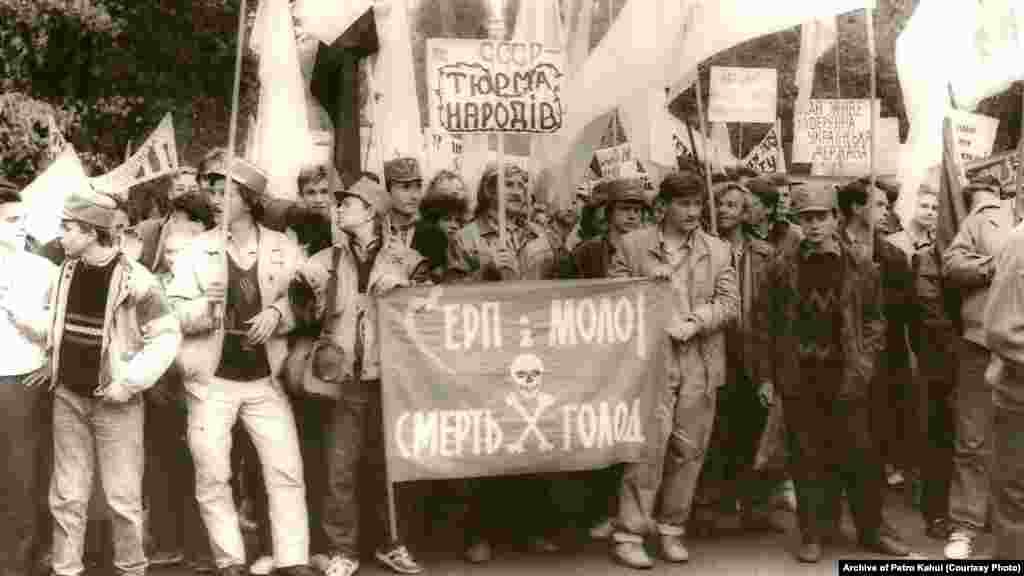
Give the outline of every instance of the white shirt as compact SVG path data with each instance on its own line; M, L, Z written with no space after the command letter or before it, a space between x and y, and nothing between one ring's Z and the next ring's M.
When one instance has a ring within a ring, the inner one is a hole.
M52 284L56 278L58 270L49 260L28 252L22 251L0 256L0 293L6 292L2 297L7 307L17 314L18 318L35 322L48 319L49 296ZM13 376L26 374L40 368L45 362L45 339L38 341L31 340L23 330L19 330L6 313L0 312L0 376Z

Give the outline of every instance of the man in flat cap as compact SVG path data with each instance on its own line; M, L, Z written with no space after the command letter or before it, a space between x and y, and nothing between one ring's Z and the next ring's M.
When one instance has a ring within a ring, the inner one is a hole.
M791 448L791 470L796 482L799 522L802 538L796 557L803 562L819 562L825 540L837 537L838 520L832 510L842 490L846 489L861 545L880 554L906 556L907 546L882 522L882 466L876 455L869 427L869 395L876 359L884 340L884 316L877 275L869 257L838 239L834 191L826 187L803 188L794 193L793 205L805 238L796 246L780 250L767 279L768 296L757 310L763 317L759 324L772 327L763 357L771 361L762 367L760 389L768 399L781 392Z
M152 386L173 362L181 340L180 326L155 276L117 250L112 233L118 207L114 200L87 188L75 191L66 202L62 214L60 241L67 258L62 267L51 304L53 317L48 339L52 343L50 381L56 388L54 403L54 470L50 488L50 507L54 522L52 570L59 576L77 576L84 571L82 559L89 503L97 464L112 521L115 569L119 574L144 575L148 565L143 545L142 487L144 455L143 433L144 405L141 393Z
M415 158L407 157L401 157L385 163L384 168L385 184L387 191L391 196L392 205L388 218L389 232L393 237L398 238L406 247L411 247L416 222L419 217L419 208L424 194L423 179L419 164Z
M638 230L624 236L611 264L610 277L645 277L671 281L674 309L668 329L670 352L668 356L669 385L658 411L671 417L659 419L659 440L665 462L627 464L622 483L617 529L613 536L612 553L615 560L632 568L650 568L653 564L644 547L644 536L656 525L661 556L666 562L686 562L690 556L684 541L685 530L715 417L716 395L725 381L725 327L738 317L739 297L729 245L699 229L707 192L702 179L694 172L673 172L665 177L659 187L659 200L666 204L666 214L660 226ZM660 492L657 508L653 497Z
M984 381L985 371L989 364L990 354L984 330L983 316L997 262L1011 231L1021 220L1021 198L1000 200L1001 185L994 176L980 176L972 180L963 192L965 201L970 207L955 238L943 256L943 272L951 287L960 290L962 331L959 347L955 413L956 431L949 507L951 531L944 553L950 559L970 558L974 552L976 538L986 524L991 492L989 484L992 453L992 392Z
M314 255L299 271L288 306L305 323L319 323L330 344L314 351L313 366L314 376L334 390L335 401L327 435L326 457L327 481L321 516L328 549L325 565L318 567L330 576L352 576L359 568L360 541L366 528L360 524L360 506L370 502L377 530L383 530L388 539L377 548L376 559L399 574L416 574L423 570L396 534L389 534L385 460L385 443L381 409L381 356L376 331L377 324L375 298L399 287L426 282L429 267L425 259L397 238L387 236L382 230L392 199L381 185L365 177L338 195L337 227L344 235L337 244ZM371 484L362 483L365 478L379 479ZM326 309L333 300L333 310Z
M235 576L246 572L245 548L230 485L232 430L239 419L244 423L257 452L268 497L274 561L278 572L299 576L309 575L309 531L302 462L293 414L278 377L287 353L286 335L296 325L287 302L287 285L304 258L300 248L283 234L257 224L262 208L258 196L266 185L267 177L257 166L237 158L224 170L236 183L227 198L226 179L207 167L203 170L217 223L227 220L228 235L226 239L219 226L198 236L176 263L168 294L177 311L185 336L179 361L188 395L189 444L196 467L196 495L220 573Z

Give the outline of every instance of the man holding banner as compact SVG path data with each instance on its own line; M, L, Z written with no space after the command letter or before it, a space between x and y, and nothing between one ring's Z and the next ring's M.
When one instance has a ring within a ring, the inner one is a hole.
M668 205L662 225L627 234L613 260L611 277L648 277L669 281L673 290L672 315L666 329L671 339L671 352L667 358L668 388L662 391L658 413L660 431L658 457L648 463L627 465L621 492L618 528L613 536L613 558L631 568L649 568L654 564L643 546L644 535L651 531L653 515L663 558L670 562L687 562L689 553L682 539L714 422L717 392L725 382L725 326L737 318L739 303L736 275L728 245L699 229L707 192L702 180L696 173L677 173L668 174L659 186L659 199ZM656 509L655 496L660 492Z

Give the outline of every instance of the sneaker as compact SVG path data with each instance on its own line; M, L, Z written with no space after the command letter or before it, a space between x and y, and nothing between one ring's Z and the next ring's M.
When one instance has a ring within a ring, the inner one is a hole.
M660 536L660 549L662 558L667 562L676 563L683 563L688 561L689 557L688 551L680 537L667 535Z
M645 549L642 541L638 542L627 541L629 542L614 542L611 552L613 559L620 564L635 569L651 569L654 565L653 559L649 555Z
M331 557L328 561L323 572L324 576L353 576L359 569L359 561L343 556L337 555Z
M608 540L612 535L614 531L614 521L610 518L604 518L602 521L590 528L589 533L590 537L594 540Z
M474 564L479 564L489 562L492 557L492 550L488 540L479 540L465 549L464 556L467 561Z
M973 551L973 535L967 532L960 530L954 530L950 536L947 544L944 549L944 555L946 559L958 560L969 559Z
M254 576L268 576L275 570L275 563L273 557L269 556L262 556L255 561L249 568L249 573Z
M184 554L181 552L158 552L151 555L148 560L149 565L155 567L160 567L175 566L181 564L184 560Z
M383 549L376 552L376 556L377 560L395 572L401 574L418 574L423 572L423 568L418 564L404 545L398 544L389 549Z

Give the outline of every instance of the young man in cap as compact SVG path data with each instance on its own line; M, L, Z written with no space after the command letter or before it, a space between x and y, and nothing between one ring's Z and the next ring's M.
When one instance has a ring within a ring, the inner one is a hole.
M597 235L579 244L572 252L572 277L581 278L606 278L617 246L626 235L643 227L643 215L648 203L642 180L636 178L620 178L601 183L594 194L599 200L593 204L593 210L603 210L605 218L603 230L597 231Z
M790 185L777 185L766 177L747 179L743 184L750 191L751 196L747 211L746 226L749 234L753 237L768 242L778 251L790 246L798 244L801 238L800 230L784 218L780 202L781 195L780 190L790 191Z
M717 416L712 435L711 446L702 474L700 490L710 506L698 508L693 524L695 528L710 533L714 531L718 512L735 511L737 500L742 504L741 527L749 531L784 532L784 528L773 522L770 509L764 510L770 492L769 483L762 480L754 468L756 452L767 422L771 400L758 392L759 376L765 361L762 341L769 327L756 325L757 315L753 313L758 299L766 297L768 272L775 255L775 249L767 242L754 237L742 226L751 197L749 191L738 182L724 182L713 186L719 236L729 244L732 264L736 271L740 300L738 319L726 328L726 384L719 390Z
M772 328L764 358L772 361L763 367L759 392L771 402L777 387L783 399L791 449L791 468L796 482L799 524L803 540L796 556L802 562L820 561L824 539L837 537L839 522L833 511L843 487L847 491L860 543L870 551L904 557L908 552L901 540L884 524L882 516L882 466L877 458L869 427L869 396L876 358L884 338L884 316L877 275L868 256L839 240L833 191L824 187L797 190L792 203L805 238L796 246L780 250L768 276L768 296L757 312L764 315L761 324Z
M45 553L37 539L42 523L37 504L42 496L39 486L44 463L41 458L50 452L40 443L46 438L45 427L51 427L53 422L40 420L46 393L43 384L49 377L46 354L49 297L56 275L56 267L43 257L28 252L26 248L25 208L18 190L12 183L0 178L0 270L4 271L0 276L0 341L4 346L4 353L0 359L0 403L5 408L0 441L0 458L8 463L6 473L0 482L0 510L4 510L0 525L0 570L13 576L28 576L34 573L35 559Z
M423 179L418 161L414 158L408 157L402 157L385 163L384 168L385 184L388 192L391 196L392 205L388 219L389 233L407 247L411 246L416 222L419 217L419 208L424 195L423 186Z
M168 295L176 307L185 337L179 361L188 395L188 441L196 466L196 495L218 567L223 575L234 576L245 573L245 549L230 486L232 431L239 418L252 438L262 468L268 500L274 562L280 574L308 575L309 533L302 464L293 414L278 377L287 352L286 334L295 326L286 298L288 283L304 258L298 246L284 235L257 224L262 209L257 196L265 190L267 176L257 167L236 157L229 172L237 184L226 198L226 176L229 166L203 169L218 224L226 219L229 237L225 238L219 227L200 235L176 264Z
M991 355L986 339L983 320L991 282L996 272L996 264L1011 230L1019 224L1022 205L1019 198L1001 201L999 181L992 176L982 176L971 181L963 192L971 210L961 223L959 231L943 257L943 272L952 287L961 291L961 317L963 330L959 344L955 415L956 431L949 509L952 530L944 554L949 559L966 559L973 554L975 540L986 524L990 498L989 482L992 453L992 392L983 380Z
M53 572L60 576L77 576L84 571L82 559L89 501L97 464L112 521L115 570L120 574L143 575L148 567L143 545L142 487L144 456L143 432L144 410L142 392L152 386L173 362L181 340L178 322L155 276L117 250L111 232L117 212L116 202L87 188L76 192L66 201L62 215L60 242L66 255L52 300L53 318L49 340L52 344L50 381L56 388L54 403L54 470L50 488L50 508L54 519Z
M338 196L337 225L344 235L338 244L315 255L300 269L289 305L307 323L318 321L334 346L319 349L313 363L316 377L340 387L327 435L327 487L321 516L329 554L320 568L327 576L352 576L359 568L360 540L366 527L360 524L360 504L370 505L376 525L373 529L388 532L385 448L381 400L381 357L376 332L377 320L374 298L402 286L409 286L426 280L427 265L424 259L396 237L387 238L382 228L390 208L390 198L382 186L364 177ZM399 574L416 574L423 571L396 534L387 534L388 541L378 548L375 558ZM326 310L332 285L336 289L335 310Z
M610 277L648 277L671 282L675 312L670 323L669 384L658 411L672 417L661 419L659 435L665 461L626 465L619 508L618 529L613 535L613 556L617 561L634 568L650 568L653 564L642 543L654 516L663 558L670 562L687 562L689 555L683 539L714 420L717 391L725 382L725 327L738 317L739 297L729 245L699 229L707 193L702 180L695 172L672 173L665 177L659 186L659 198L667 204L666 215L660 226L639 230L623 237L620 250L616 251L610 271ZM660 492L659 506L654 510L654 495Z

